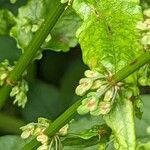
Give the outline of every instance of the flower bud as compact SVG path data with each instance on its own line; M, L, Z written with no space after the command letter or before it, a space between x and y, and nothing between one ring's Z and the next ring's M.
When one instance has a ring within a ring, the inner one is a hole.
M36 149L38 150L49 150L49 146L46 144L42 145L41 146Z
M27 138L31 135L31 131L30 130L26 130L22 132L21 137L22 139L26 139Z
M22 131L21 137L24 139L28 138L29 136L33 134L34 130L34 126L31 122L30 124L28 124L20 128L23 132Z
M146 45L150 45L150 35L145 35L141 40L141 44Z
M112 103L108 102L101 101L98 106L96 110L95 111L91 111L90 114L96 116L100 115L100 114L104 115L109 113L111 109L111 104Z
M47 143L49 138L48 137L47 135L43 134L39 135L38 135L36 139L37 139L37 141L41 142L43 144Z
M92 90L100 88L100 86L104 84L105 81L97 80L95 82L94 80L92 87L91 88Z
M81 115L87 114L89 111L89 110L86 106L82 105L81 105L77 108L77 112Z
M45 118L41 117L38 118L38 123L44 125L42 126L48 127L51 121Z
M101 114L105 115L106 114L110 112L111 108L111 103L109 102L100 102L99 105L99 107Z
M13 87L11 92L10 93L11 98L12 97L19 93L19 88L20 87L16 86L14 87Z
M90 89L93 83L93 80L88 78L82 78L79 82L79 84L76 89L75 91L77 95L82 96Z
M138 81L142 86L146 86L147 84L147 78L145 77L140 77L138 80Z
M6 78L8 74L5 72L1 74L0 75L0 80L4 80Z
M111 89L106 92L103 100L108 102L111 101L112 98L114 93L113 89Z
M86 108L87 107L88 110L91 111L95 110L97 107L98 102L98 98L93 96L92 96L90 97L89 97L85 99L82 101L82 106L83 104Z
M63 136L67 135L69 126L67 123L66 125L59 130L59 134L62 136Z
M150 9L145 9L147 10L143 10L145 11L143 12L145 16L150 17Z
M91 78L97 78L102 76L104 76L99 73L99 72L92 70L86 70L84 74L85 74L86 77Z

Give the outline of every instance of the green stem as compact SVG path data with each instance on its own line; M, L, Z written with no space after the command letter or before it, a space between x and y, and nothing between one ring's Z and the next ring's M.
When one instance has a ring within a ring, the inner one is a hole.
M1 113L0 114L0 122L1 120L0 125L0 130L10 133L16 134L20 134L21 132L20 128L19 130L20 127L25 125L25 122L22 121L15 117L11 117L5 114Z
M83 98L79 100L74 104L70 107L61 115L53 122L47 130L46 133L47 134L50 136L52 136L62 127L72 119L76 114L76 110L79 106L81 103L81 101L86 97L83 97ZM115 74L114 77L115 82L118 82L124 79L134 72L143 65L149 62L150 60L150 52L147 52L140 56L128 65L126 66ZM22 150L35 150L39 145L39 143L35 140L37 139L33 139L33 140L24 146ZM113 84L105 88L102 94L104 94Z
M53 2L55 7L49 11L49 14L47 14L47 17L43 24L42 24L40 28L36 33L30 43L26 49L24 53L20 58L18 62L13 70L9 75L7 79L7 81L12 82L10 83L15 83L21 77L23 73L26 69L30 63L31 63L35 56L35 55L40 48L40 47L52 29L63 12L65 10L66 4L62 4L61 5L60 0L56 0L54 1ZM11 85L4 85L0 90L0 106L1 108L8 95L11 89Z
M119 71L118 71L116 75L115 74L113 78L115 81L116 82L120 81L124 79L134 72L139 68L145 64L148 63L150 63L150 52L146 51L148 52L145 52L145 53L141 55L130 63L130 64L125 67Z

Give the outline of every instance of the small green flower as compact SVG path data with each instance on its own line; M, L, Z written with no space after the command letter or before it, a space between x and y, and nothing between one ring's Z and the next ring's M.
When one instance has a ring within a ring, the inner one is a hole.
M59 130L59 134L62 136L63 136L67 135L69 126L69 124L67 124Z
M4 80L6 78L8 74L5 72L1 74L0 75L0 80Z
M106 84L102 85L99 89L97 89L96 93L97 91L97 96L100 97L101 97L104 91L108 85Z
M24 108L27 101L27 98L26 93L25 93L21 91L21 93L20 91L17 95L16 93L15 99L13 103L15 103L13 104L17 103L19 107L20 105L23 109Z
M42 127L37 124L37 126L34 131L33 135L37 136L43 133L46 129L46 127Z
M49 125L50 125L51 121L45 118L41 117L38 118L38 123L43 126L47 128Z
M78 114L83 115L88 113L89 111L89 109L84 105L80 105L77 109Z
M150 34L146 34L141 40L141 44L146 45L150 45Z
M145 9L147 10L143 10L145 11L143 12L145 16L150 17L150 9Z
M113 88L109 90L105 93L104 98L103 100L108 102L111 101L112 97L113 99L114 92Z
M29 124L27 124L27 125L20 128L23 132L22 131L21 138L25 139L32 135L34 131L34 129L35 129L33 124L31 123Z
M109 102L107 102L101 101L98 106L96 110L94 111L89 112L91 113L91 115L97 116L101 114L104 115L109 113L112 107L111 103Z
M6 58L4 61L0 63L0 86L2 86L4 84L5 80L7 77L9 73L14 67L12 66L10 66L9 62Z
M147 85L147 78L142 76L142 77L139 78L138 81L140 84L140 85L145 86Z
M26 94L28 90L28 85L26 81L24 80L20 81L19 81L16 86L13 87L11 93L10 91L10 96L13 97L15 97L15 99L13 103L15 104L15 103L19 104L17 105L20 106L24 108L27 101L27 95Z
M82 105L79 106L77 110L79 114L83 114L82 115L95 110L97 109L98 102L98 98L95 96L91 96L86 98L82 101Z
M11 98L12 97L18 94L19 92L19 87L18 86L14 86L11 91L10 94Z
M43 144L47 144L48 140L49 140L48 136L44 134L39 134L41 135L38 135L36 139L37 139L37 141L42 143Z
M147 24L141 21L137 23L136 28L142 31L148 30Z
M86 77L91 78L95 78L104 77L104 75L103 75L98 72L94 70L86 70L84 74L85 74Z
M41 146L36 149L38 150L49 150L49 146L45 144L46 145L41 145Z
M92 86L91 89L94 90L99 88L107 81L97 80L95 81L94 81Z
M82 78L79 82L79 84L76 89L75 91L77 95L82 96L92 87L93 81L92 79L88 78Z

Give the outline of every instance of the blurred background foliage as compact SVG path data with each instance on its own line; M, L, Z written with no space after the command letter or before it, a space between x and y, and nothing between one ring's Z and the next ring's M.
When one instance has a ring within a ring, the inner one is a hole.
M8 99L0 113L0 135L11 135L20 133L19 127L27 123L36 121L38 117L45 117L51 120L53 120L57 117L63 112L79 98L75 95L74 90L77 85L79 80L83 75L84 70L88 68L83 64L81 51L79 45L75 46L77 47L71 48L69 52L57 52L49 50L44 50L42 59L34 61L27 69L28 71L26 78L29 84L28 101L24 109L18 107L12 104L12 99ZM0 35L0 61L7 59L12 63L17 60L21 54L21 50L17 48L15 39L7 35ZM150 89L147 87L141 87L141 93L144 94L142 97L144 105L143 110L144 114L143 115L142 121L137 120L138 124L137 128L137 132L139 137L146 137L146 129L150 124L149 112L148 107L150 108L150 95L147 93L150 93ZM17 15L19 6L26 4L27 0L18 0L15 4L11 4L8 0L0 0L0 9L6 8L13 12L14 15ZM6 141L10 140L12 144L10 148L14 149L15 141L21 140L17 137L11 138L11 136L5 136L0 138L0 148L5 145L8 145ZM88 128L93 124L89 121L84 121L87 119L85 118L75 123L77 124L73 126L75 131L80 125L80 129L84 128ZM146 8L150 5L150 0L142 0L141 2L143 7ZM18 143L22 145L22 142ZM90 125L87 127L86 125Z

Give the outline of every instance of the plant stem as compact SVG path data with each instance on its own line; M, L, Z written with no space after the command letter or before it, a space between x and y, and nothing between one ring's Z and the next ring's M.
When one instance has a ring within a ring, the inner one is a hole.
M7 79L10 83L14 83L21 78L21 77L23 73L26 69L30 63L31 63L35 56L35 55L40 48L40 47L52 29L63 12L65 10L66 4L62 4L61 5L60 0L57 0L53 1L55 7L52 7L54 8L50 10L49 14L48 14L46 19L39 29L35 34L33 38L28 46L25 50L24 54L21 56L12 72L11 71ZM0 90L0 106L1 108L4 102L8 96L9 93L11 89L11 85L5 84Z
M19 130L20 127L25 125L25 121L24 123L23 121L16 118L17 117L12 117L2 113L0 113L0 122L1 120L0 126L0 130L7 132L13 134L11 133L16 134L20 134L21 132L20 128ZM11 122L11 127L10 125Z
M71 120L76 113L77 108L78 108L81 103L81 101L86 97L83 97L70 107L61 115L50 125L46 132L47 135L52 136L62 127ZM124 79L134 72L143 65L149 62L150 60L150 52L145 52L145 53L137 58L128 65L126 66L115 74L113 77L114 77L115 83L120 81ZM39 143L35 140L37 139L33 139L33 140L24 146L22 150L34 150L38 147ZM102 94L104 94L113 84L105 88Z
M148 63L150 63L150 52L146 51L148 52L146 52L138 57L139 58L134 59L130 64L126 66L115 74L113 78L115 82L116 82L120 81L124 79L134 72L139 68L145 64Z

